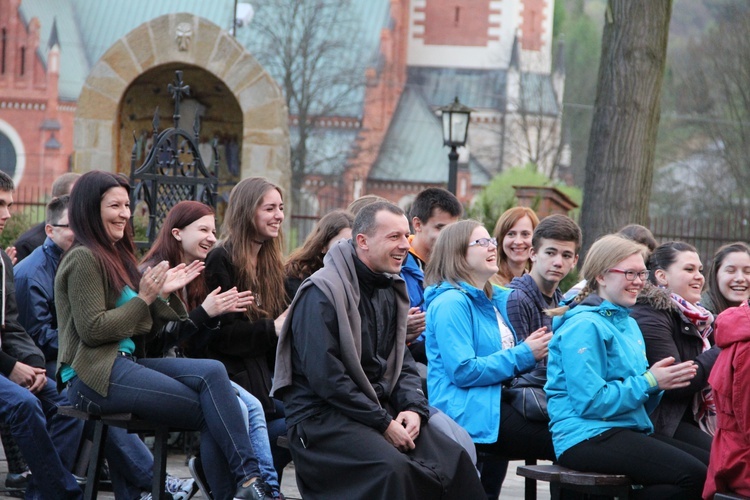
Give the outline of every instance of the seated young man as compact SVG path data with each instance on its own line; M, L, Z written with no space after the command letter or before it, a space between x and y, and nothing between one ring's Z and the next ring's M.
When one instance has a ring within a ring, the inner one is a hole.
M533 234L530 258L533 264L530 272L511 281L507 286L518 291L510 295L507 306L509 319L520 341L543 326L552 332L552 319L543 311L557 307L563 295L557 286L564 279L577 263L579 250L581 245L581 230L574 220L564 215L556 214L544 218L536 228Z

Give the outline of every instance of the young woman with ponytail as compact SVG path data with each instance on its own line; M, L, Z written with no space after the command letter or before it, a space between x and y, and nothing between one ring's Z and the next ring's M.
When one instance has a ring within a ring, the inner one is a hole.
M685 387L695 375L695 366L690 362L676 364L670 356L648 366L642 333L628 313L649 275L643 257L646 247L617 235L608 235L596 241L587 254L582 273L587 283L572 305L549 311L554 315L552 340L549 345L548 380L546 387L553 443L559 464L577 470L627 475L643 488L634 492L637 498L666 498L697 499L701 497L708 459L707 452L670 438L655 435L648 413L658 402L664 390Z

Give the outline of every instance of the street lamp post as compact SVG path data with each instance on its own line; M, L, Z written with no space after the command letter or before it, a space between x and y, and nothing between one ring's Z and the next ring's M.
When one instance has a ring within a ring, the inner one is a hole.
M443 135L444 145L451 147L448 157L449 159L449 167L448 190L455 195L457 194L458 155L457 148L465 146L467 138L470 114L473 110L460 103L457 96L452 104L439 108L442 113Z

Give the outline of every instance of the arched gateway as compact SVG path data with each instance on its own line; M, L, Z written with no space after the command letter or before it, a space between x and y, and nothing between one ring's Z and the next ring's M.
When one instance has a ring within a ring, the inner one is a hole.
M82 172L97 169L129 173L134 134L143 144L143 153L149 145L154 109L159 106L168 121L173 105L165 86L173 79L175 69L183 69L191 94L184 107L182 127L189 129L196 113L201 116L201 143L209 144L215 137L219 139L221 163L219 184L233 183L246 176L263 175L289 192L290 176L288 113L280 88L254 57L228 33L205 19L186 12L158 17L139 26L113 44L91 70L78 100L74 132L75 170Z

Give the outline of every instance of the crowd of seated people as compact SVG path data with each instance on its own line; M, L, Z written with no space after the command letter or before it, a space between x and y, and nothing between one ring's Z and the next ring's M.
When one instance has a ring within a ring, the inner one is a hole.
M451 193L434 187L419 193L409 214L380 197L368 196L323 216L303 245L284 258L282 189L259 176L242 180L232 189L218 236L214 210L198 201L180 202L170 210L150 251L138 262L130 226L130 187L125 177L96 170L73 178L72 191L50 202L41 245L16 264L3 252L0 426L28 465L27 498L81 498L82 490L72 473L85 430L81 421L56 415L55 407L68 404L91 414L132 413L145 419L200 431L200 451L189 463L194 480L169 477L165 487L174 499L190 499L200 488L205 498L283 499L280 485L284 467L294 459L297 484L304 498L498 498L509 459L545 459L575 470L627 475L635 485L633 498L710 498L725 491L750 496L750 398L742 389L750 378L750 246L741 242L723 246L714 255L706 278L697 249L679 240L658 244L646 227L633 225L596 240L585 256L580 283L564 290L562 283L580 259L581 230L571 218L554 214L540 220L531 208L515 207L502 214L491 234L480 222L462 218L462 207ZM114 431L106 448L116 498L136 498L150 490L152 455L137 436ZM518 381L531 374L546 402L546 413L535 415L518 397ZM14 185L0 172L0 221L8 220ZM288 436L288 448L278 446L279 436Z

